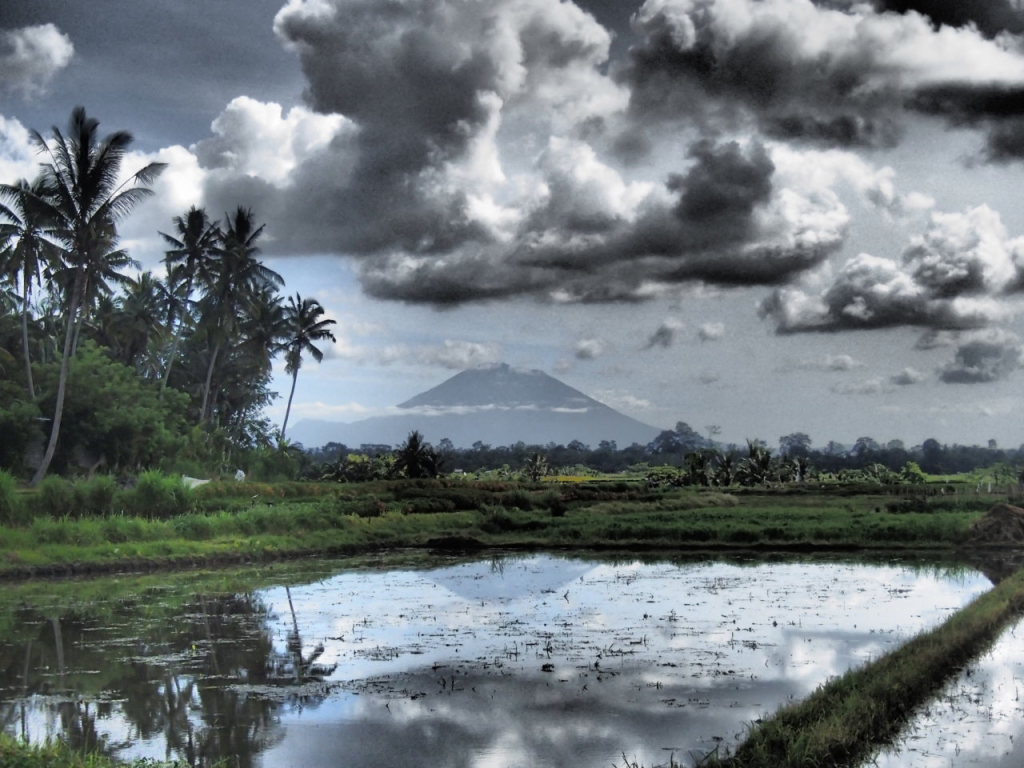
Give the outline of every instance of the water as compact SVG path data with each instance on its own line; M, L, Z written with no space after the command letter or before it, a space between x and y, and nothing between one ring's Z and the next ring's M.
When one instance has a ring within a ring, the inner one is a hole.
M917 715L896 744L882 753L873 764L881 768L947 768L951 766L984 766L988 768L1020 768L1024 763L1024 655L1021 650L1024 639L1024 621L1002 635L990 650L972 663Z
M907 564L777 560L678 562L529 555L354 568L342 562L316 561L202 576L194 574L11 587L0 600L0 723L7 732L39 741L55 735L123 758L150 757L203 765L229 754L242 766L606 766L636 760L649 766L737 744L752 723L852 666L882 655L907 637L938 622L992 585L980 572L913 568Z

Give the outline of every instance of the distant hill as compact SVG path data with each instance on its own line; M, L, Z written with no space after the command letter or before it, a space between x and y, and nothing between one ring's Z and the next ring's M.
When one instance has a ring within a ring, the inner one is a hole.
M492 445L509 445L520 441L530 444L567 444L576 439L595 448L601 440L614 440L621 448L635 442L645 444L653 440L660 430L629 417L540 371L513 368L504 363L464 371L397 406L409 412L348 423L306 419L297 422L288 436L308 447L317 447L335 441L355 448L362 444L401 444L412 430L419 430L434 445L446 436L458 447L468 447L477 441Z

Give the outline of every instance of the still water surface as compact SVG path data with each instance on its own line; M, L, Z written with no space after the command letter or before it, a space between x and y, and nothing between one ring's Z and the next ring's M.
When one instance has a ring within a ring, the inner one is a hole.
M0 721L5 731L39 741L56 735L124 758L151 757L201 765L232 755L239 766L504 766L607 766L635 760L650 766L737 744L750 724L855 664L875 658L923 628L934 625L992 585L981 573L913 567L907 564L793 560L677 561L533 555L467 559L441 558L406 566L317 561L227 572L12 587L0 599Z

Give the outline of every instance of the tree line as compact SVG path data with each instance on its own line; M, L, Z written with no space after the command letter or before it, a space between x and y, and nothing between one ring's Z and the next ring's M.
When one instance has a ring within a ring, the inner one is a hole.
M985 446L945 445L932 438L908 449L900 439L882 444L869 437L861 437L848 447L832 441L817 450L807 433L797 432L779 437L777 449L761 439L749 439L742 445L717 442L713 438L719 431L712 426L706 437L682 421L671 430L664 430L648 444L636 443L620 448L615 441L603 441L593 447L577 440L564 444L516 444L495 446L478 441L469 447L458 447L445 437L433 446L416 432L402 446L364 445L354 448L335 442L304 451L302 471L306 477L345 480L377 479L394 475L396 461L407 467L416 458L424 468L421 476L454 473L504 472L535 479L551 473L571 475L626 472L650 475L655 481L700 486L758 485L831 479L877 483L922 482L925 474L953 474L987 468L994 481L1005 485L1020 480L1024 449L1000 450L992 440Z
M192 206L160 234L166 246L162 274L144 272L119 241L118 225L153 193L152 186L165 164L151 163L131 172L123 168L133 136L124 130L101 136L98 121L76 106L64 132L55 126L49 139L34 130L30 136L42 160L38 178L0 184L0 433L4 434L0 465L18 471L34 446L40 446L31 482L38 483L53 466L62 470L74 464L132 471L180 456L200 466L227 465L237 451L283 444L298 374L304 359L322 360L318 343L335 338L324 309L316 299L281 295L284 279L258 259L264 227L243 205L215 220L202 208ZM261 414L276 394L269 390L273 359L281 353L292 382L285 418L278 430Z

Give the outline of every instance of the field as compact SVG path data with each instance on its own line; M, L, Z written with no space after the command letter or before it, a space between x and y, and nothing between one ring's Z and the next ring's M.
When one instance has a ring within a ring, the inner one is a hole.
M216 482L188 492L166 478L151 478L152 488L130 491L81 485L20 492L8 503L7 524L0 526L0 576L11 579L39 575L150 570L264 561L318 554L395 553L399 550L560 549L691 551L939 551L963 560L961 549L973 521L1007 497L969 483L943 482L914 487L827 485L748 489L653 488L641 482L612 478L531 483L455 479L388 481L356 484ZM823 685L816 693L759 724L735 754L709 757L727 766L854 765L866 758L966 663L983 651L1024 609L1024 579L1019 572L939 626L892 653ZM59 746L28 747L8 739L0 743L0 766L107 766L100 758L83 758Z
M529 484L456 480L424 480L350 484L285 483L274 485L229 482L208 485L162 501L158 494L150 506L123 493L104 496L101 503L89 505L89 494L68 492L53 502L42 491L20 497L19 523L0 526L0 575L23 576L38 573L82 572L247 561L323 553L344 554L405 547L641 548L896 549L950 549L961 543L972 521L1006 495L979 493L967 486L940 485L932 488L823 486L776 489L651 489L638 482L604 481Z

